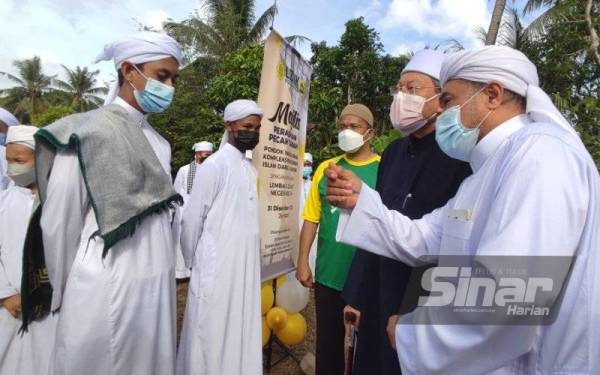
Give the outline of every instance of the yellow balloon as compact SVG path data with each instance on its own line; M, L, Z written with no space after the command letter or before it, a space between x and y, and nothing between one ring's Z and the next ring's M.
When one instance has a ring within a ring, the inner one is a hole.
M266 321L269 327L276 332L284 327L287 323L288 315L285 310L279 307L274 307L268 311L266 317Z
M286 276L284 275L282 275L278 277L277 276L276 283L277 288L281 287L286 281Z
M270 282L266 282L262 284L261 289L261 314L264 315L273 307L274 301L274 294L272 286Z
M287 320L287 324L280 330L275 332L278 339L285 344L290 346L299 344L303 341L306 335L307 331L307 326L306 321L303 316L300 313L288 314Z
M262 320L262 345L265 346L268 342L271 335L271 331L268 326L265 317L263 317Z

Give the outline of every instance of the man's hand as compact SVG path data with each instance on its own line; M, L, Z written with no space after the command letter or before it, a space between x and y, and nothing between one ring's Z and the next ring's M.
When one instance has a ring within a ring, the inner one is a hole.
M304 287L309 288L314 288L314 281L313 277L312 272L308 263L309 262L299 262L296 271L296 278Z
M3 305L6 310L15 318L18 318L21 312L21 298L20 294L18 294L7 298L3 300Z
M387 326L386 329L389 340L391 345L394 350L396 350L396 342L395 338L396 326L399 319L399 315L392 315L388 320Z
M355 207L358 199L358 196L362 187L362 182L353 172L344 169L335 164L331 163L325 171L325 175L328 179L327 198L331 205L341 208L351 209Z
M350 330L350 326L353 325L357 328L359 327L361 314L360 312L349 305L346 305L343 310L344 322L345 332L345 336L348 337ZM352 316L356 317L355 318L354 322L347 318Z

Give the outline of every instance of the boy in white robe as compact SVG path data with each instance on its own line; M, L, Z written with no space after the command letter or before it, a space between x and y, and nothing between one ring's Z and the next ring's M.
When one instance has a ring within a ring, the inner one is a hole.
M32 126L16 125L10 127L7 133L6 142L9 177L16 183L0 193L0 374L16 374L25 375L44 374L48 373L49 359L53 344L56 316L48 316L40 321L34 322L26 333L20 335L19 330L22 324L21 315L21 286L22 264L24 242L37 188L35 179L34 158L34 134L38 129Z
M244 154L258 145L260 124L263 112L252 100L239 100L227 105L224 114L226 136L221 148L197 169L196 179L203 182L194 185L191 196L183 214L181 243L186 264L192 271L177 364L177 375L262 375L261 319L260 308L260 259L257 190L257 172Z
M7 165L5 157L5 146L4 146L7 133L9 127L18 124L18 120L8 111L5 109L0 107L0 191L7 189L11 181L6 174Z
M189 199L195 179L196 169L213 153L213 144L206 141L202 141L195 144L192 148L194 152L194 158L190 163L183 166L178 170L174 183L175 189L184 198L184 204ZM180 244L180 228L181 216L184 206L176 210L173 227L174 227L174 236L176 252L176 278L179 280L188 279L190 276L190 270L186 267L184 262Z

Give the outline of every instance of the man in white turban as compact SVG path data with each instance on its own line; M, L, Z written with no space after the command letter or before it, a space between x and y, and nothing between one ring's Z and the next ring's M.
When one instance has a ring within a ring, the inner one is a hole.
M155 33L142 33L133 37L107 45L98 60L113 60L119 76L118 95L107 105L89 112L66 117L36 132L36 159L40 204L32 216L24 256L28 271L23 279L22 298L24 326L54 311L59 311L57 333L50 375L87 374L139 374L172 375L175 370L176 335L174 254L170 208L183 200L173 187L170 172L170 145L147 123L146 114L164 111L171 102L181 60L180 47L171 37Z
M387 208L395 210L412 219L417 219L434 209L445 204L453 196L464 179L472 173L468 163L451 158L440 149L435 138L435 122L441 110L438 100L441 90L439 82L441 67L446 54L437 51L424 49L416 52L401 72L397 85L391 89L393 100L390 110L390 119L394 128L406 136L392 142L383 152L378 172L376 189ZM405 263L359 249L356 253L342 295L347 305L345 311L354 313L358 318L355 324L360 332L360 338L357 342L353 371L354 375L371 374L390 375L399 374L401 370L396 352L390 344L386 331L386 327L391 316L396 315L401 305L408 283L412 268Z
M260 259L257 190L257 172L244 154L258 145L260 125L263 112L254 101L239 100L227 105L224 114L226 135L219 151L205 161L196 172L196 179L202 183L195 183L183 214L181 245L186 265L192 268L189 290L177 363L177 375L231 374L262 375L261 317L260 304Z
M191 162L183 166L178 171L174 183L176 191L183 197L185 205L190 196L195 178L196 170L213 152L213 144L206 141L201 141L193 145L192 149L194 156ZM190 278L190 270L185 266L179 240L180 231L181 214L183 207L178 208L175 214L174 225L174 234L176 253L176 278L181 280Z
M439 263L415 281L414 287L435 291L430 298L415 292L418 306L413 312L404 311L396 327L389 332L405 374L600 374L600 313L600 278L593 276L600 265L597 249L600 239L600 178L591 157L572 128L539 87L535 66L520 52L506 47L489 46L478 50L461 52L447 58L443 63L440 80L443 87L440 103L444 111L437 119L436 138L442 150L452 157L469 161L475 173L462 183L457 193L448 203L415 221L385 207L377 193L360 183L349 173L335 167L329 169L329 200L345 210L338 227L338 240L362 247L371 252L413 264L423 261Z
M11 124L6 137L6 153L9 175L14 182L7 190L0 192L0 373L30 375L48 373L50 356L53 347L56 317L50 316L31 324L29 332L21 336L18 331L22 324L21 315L21 285L23 250L28 223L37 190L34 163L34 134L38 129L33 126Z
M5 190L9 185L11 181L6 174L6 168L5 149L4 145L8 129L8 127L13 126L18 124L18 120L8 111L5 109L0 107L0 191Z

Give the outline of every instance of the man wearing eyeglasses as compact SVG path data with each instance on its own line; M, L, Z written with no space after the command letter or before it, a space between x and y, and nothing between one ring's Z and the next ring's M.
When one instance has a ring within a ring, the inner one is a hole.
M315 289L316 314L317 320L316 375L342 375L344 371L344 335L343 310L345 305L341 296L356 248L336 242L336 231L339 215L339 209L330 205L326 199L327 179L323 178L325 169L332 163L351 170L369 186L375 187L380 157L370 149L370 140L374 138L373 116L370 110L362 104L349 104L342 110L338 122L338 143L344 154L321 163L315 172L304 210L304 223L301 231L297 273L296 277L306 287ZM309 264L310 249L317 232L319 227L316 267L314 280Z
M439 147L435 138L435 126L437 117L441 110L438 99L440 94L439 77L444 54L433 50L422 50L415 53L401 73L397 85L391 88L393 100L390 110L390 119L394 128L406 136L394 141L383 152L379 169L376 188L386 206L413 219L419 219L425 214L446 203L456 192L460 183L472 172L469 164L449 157ZM356 253L342 295L346 303L345 312L351 312L359 318L353 325L360 328L360 338L357 344L352 374L357 375L367 374L396 375L401 373L397 353L389 342L386 327L391 316L397 315L402 303L412 269L405 263L359 249Z

